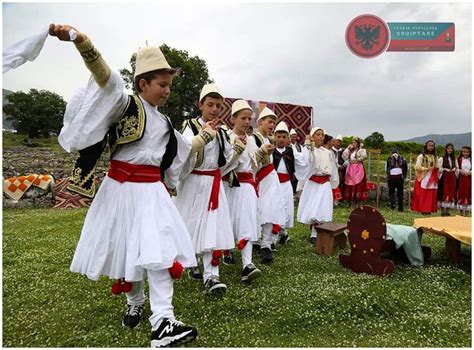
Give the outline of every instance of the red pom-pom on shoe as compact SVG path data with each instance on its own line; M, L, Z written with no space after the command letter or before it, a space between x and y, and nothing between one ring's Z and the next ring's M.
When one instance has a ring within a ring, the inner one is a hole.
M245 239L241 239L238 244L237 248L239 249L237 250L242 250L244 249L248 242L249 241Z
M277 224L274 224L272 228L272 234L274 234L275 235L279 233L281 229L281 225Z
M112 285L111 289L111 293L115 295L121 294L123 290L122 285L120 280L116 280Z
M211 261L212 266L218 266L220 261L220 259L218 258L213 258Z
M217 259L221 258L222 254L221 250L214 250L212 253L212 255L213 259ZM214 266L216 266L215 264Z
M132 283L128 282L123 282L122 287L122 292L127 293L128 293L132 290L133 286Z
M173 265L168 269L170 274L173 279L179 279L181 276L184 270L184 269L183 265L179 262L178 261L174 261Z

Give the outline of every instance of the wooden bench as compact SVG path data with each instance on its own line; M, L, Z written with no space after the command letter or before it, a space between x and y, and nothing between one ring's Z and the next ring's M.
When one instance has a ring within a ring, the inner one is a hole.
M343 231L347 229L347 224L343 224L331 222L327 222L316 227L317 233L317 238L315 247L316 253L322 255L331 256L334 251L334 246L337 245L340 249L344 249L347 241L346 236Z

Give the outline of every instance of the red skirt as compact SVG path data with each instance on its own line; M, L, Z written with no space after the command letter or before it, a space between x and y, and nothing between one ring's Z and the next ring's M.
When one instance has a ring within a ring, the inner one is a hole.
M471 175L464 175L460 174L459 178L458 199L458 204L463 205L470 205L471 203Z
M414 189L413 196L411 204L411 210L417 212L428 213L433 212L433 213L437 212L437 189L425 189L421 188L421 182L416 178Z
M333 197L334 201L338 201L342 199L341 191L339 187L338 187L334 189L332 189Z
M445 202L453 202L455 201L456 189L456 177L454 172L445 172L443 175L443 188L442 201Z
M362 181L355 185L351 185L345 184L344 195L344 199L350 202L357 201L366 201L368 198L368 192L366 176L365 173Z

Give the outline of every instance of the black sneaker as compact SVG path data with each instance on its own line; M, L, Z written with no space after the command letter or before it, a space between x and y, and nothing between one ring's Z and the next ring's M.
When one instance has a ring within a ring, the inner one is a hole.
M276 246L274 243L272 243L270 248L272 252L276 252L277 251Z
M122 324L125 327L127 327L132 329L138 326L140 323L143 311L144 306L143 304L139 305L128 305L127 303L127 309L123 319Z
M265 264L269 264L272 263L273 259L272 252L270 248L262 248L260 251L260 253L261 263Z
M197 329L193 327L184 325L184 324L178 321L164 318L161 323L157 329L151 333L151 347L156 348L174 346L180 346L190 342L194 340L197 336Z
M206 294L213 295L221 295L225 294L227 287L225 284L220 281L218 276L211 276L211 277L207 279L203 286L205 295Z
M199 269L199 267L190 267L188 273L189 277L194 280L203 280L203 276Z
M259 243L253 243L253 250L257 252L261 249L261 247Z
M290 238L288 234L284 235L282 235L279 239L278 243L280 244L284 244L289 243L287 242L291 239Z
M251 263L246 266L242 272L241 283L248 285L250 285L251 281L261 276L261 272L258 268L257 269L253 263Z
M310 237L309 242L311 245L315 245L316 243L317 237Z
M229 251L228 255L224 255L223 263L227 265L234 265L236 263L232 251Z

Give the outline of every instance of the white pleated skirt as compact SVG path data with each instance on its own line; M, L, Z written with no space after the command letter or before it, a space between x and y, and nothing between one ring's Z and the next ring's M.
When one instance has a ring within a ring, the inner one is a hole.
M292 185L290 181L280 183L281 188L281 192L283 199L285 211L285 215L284 224L287 229L293 227L294 225L294 206L293 189Z
M197 266L193 246L185 225L178 211L174 205L162 182L146 183L137 183L129 182L121 183L106 176L97 193L88 211L77 247L70 267L71 271L83 274L95 281L102 275L115 279L122 278L130 282L143 280L145 270L160 270L170 268L176 259L185 267Z
M240 187L229 187L227 183L223 183L228 201L235 241L239 241L245 239L252 242L255 242L259 240L259 231L257 221L257 197L254 187L248 183L240 183Z
M261 181L259 185L258 212L258 225L260 226L269 223L281 225L284 225L285 221L285 209L283 197L281 192L281 188L278 176L276 171L272 171Z
M216 250L231 249L235 246L231 220L230 217L228 203L222 181L220 183L218 208L208 212L208 206L212 188L213 176L190 174L187 178L180 182L177 189L177 195L174 199L176 206L181 214L185 224L189 232L196 254Z
M323 222L332 221L333 213L333 196L330 181L323 184L319 184L313 181L308 180L305 183L301 196L298 208L297 217L298 222L306 224L311 224L316 221Z

